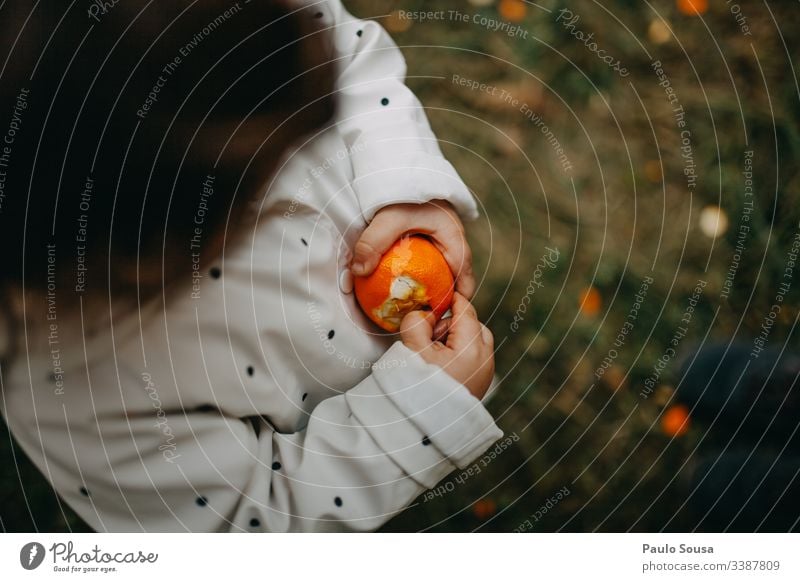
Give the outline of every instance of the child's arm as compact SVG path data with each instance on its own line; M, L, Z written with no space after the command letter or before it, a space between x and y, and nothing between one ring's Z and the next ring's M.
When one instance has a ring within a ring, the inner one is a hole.
M428 233L443 253L456 277L456 289L470 299L474 293L475 283L471 265L471 255L460 219L470 220L479 216L475 200L451 164L443 157L420 102L405 84L406 67L403 55L386 31L375 22L356 19L344 9L340 0L314 3L312 9L331 30L338 73L336 85L337 113L335 117L336 127L349 148L354 177L352 184L366 221L371 223L355 246L352 270L355 275L368 275L391 244L407 231ZM420 203L446 201L437 207ZM449 208L456 211L450 217Z
M306 429L292 434L276 433L264 419L244 419L214 411L180 413L168 411L161 427L151 411L127 415L123 423L118 413L84 411L86 421L72 423L67 437L47 441L49 470L61 495L95 528L102 531L278 531L375 530L454 469L469 467L502 434L478 399L484 395L492 376L492 337L478 321L470 304L457 294L447 345L431 341L430 323L418 312L403 320L402 336L374 366L372 374L346 393L324 400L314 409ZM33 435L22 443L35 450L37 438ZM170 446L162 444L168 428Z
M405 84L406 65L402 54L386 31L375 22L356 19L346 11L339 0L314 4L309 10L322 12L323 24L331 27L339 74L336 84L337 112L335 119L339 131L348 146L355 176L353 187L359 199L363 215L368 222L381 207L398 203L420 203L438 199L449 201L465 221L477 218L478 212L475 200L451 164L443 157L420 102Z

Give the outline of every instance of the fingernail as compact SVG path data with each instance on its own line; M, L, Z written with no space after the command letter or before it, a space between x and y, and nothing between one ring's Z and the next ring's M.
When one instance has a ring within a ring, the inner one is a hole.
M359 262L354 262L352 265L351 271L355 274L357 275L362 274L365 270L365 266L363 262L357 261Z

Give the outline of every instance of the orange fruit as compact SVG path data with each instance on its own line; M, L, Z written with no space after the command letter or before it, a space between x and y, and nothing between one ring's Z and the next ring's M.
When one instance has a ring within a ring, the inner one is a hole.
M650 160L645 163L644 169L645 175L650 182L657 183L661 182L663 178L663 172L662 167L660 161L656 160Z
M482 499L474 502L472 509L474 515L480 520L485 520L491 517L496 513L497 507L496 503L491 499Z
M444 257L434 244L422 236L412 235L400 239L383 255L374 272L365 277L356 277L354 281L355 295L362 309L371 320L385 330L394 333L399 330L401 320L407 313L417 310L433 311L438 321L449 308L453 299L454 278Z
M521 22L525 17L527 9L526 4L521 0L501 0L498 7L498 12L502 18L510 22Z
M602 298L598 290L593 287L589 287L584 289L580 296L580 310L584 315L591 316L595 316L601 311L602 305Z
M664 413L661 419L661 426L662 430L667 436L674 437L682 436L688 431L690 423L689 412L688 407L682 404L677 404L668 408Z
M383 23L385 28L391 32L395 32L398 33L407 31L411 27L413 23L411 18L404 18L403 12L399 10L395 10L386 17Z
M705 13L708 9L708 0L677 0L677 7L680 12L686 15L699 15Z

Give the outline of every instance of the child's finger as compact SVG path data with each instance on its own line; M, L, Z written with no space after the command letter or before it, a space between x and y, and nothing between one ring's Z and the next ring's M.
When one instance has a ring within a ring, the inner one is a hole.
M456 276L456 290L469 300L474 294L476 286L472 265L472 253L461 229L456 224L449 224L432 234L451 270Z
M449 331L449 328L452 323L452 317L448 317L439 320L434 327L433 334L433 338L438 341L442 341Z
M494 337L492 333L486 326L482 324L481 327L482 338L484 342L490 349L494 349Z
M456 289L466 297L468 298L472 298L475 292L476 286L476 280L470 263L462 272L460 272L456 280Z
M455 350L459 350L464 348L476 341L482 341L482 324L478 321L476 311L469 301L460 293L455 292L453 300L452 309L453 314L447 341L447 346Z
M365 276L370 274L376 267L381 257L404 233L407 225L394 213L378 213L362 233L354 248L354 254L351 266L351 272L356 276Z
M406 346L415 351L421 352L428 348L433 342L433 316L431 312L416 311L412 311L405 316L401 322L400 329L400 336L402 341Z

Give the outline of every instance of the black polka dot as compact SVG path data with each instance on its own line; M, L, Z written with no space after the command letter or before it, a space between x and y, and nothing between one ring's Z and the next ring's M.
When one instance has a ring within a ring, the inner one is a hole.
M427 446L431 444L431 442L428 436L424 436L422 440L422 445Z
M335 331L334 330L330 330L327 335L328 339L333 339L334 335L335 335Z
M301 238L301 241L304 246L308 246L308 243L305 238Z
M282 466L280 462L276 461L272 463L272 469L276 471L281 469Z
M363 34L363 30L358 30L356 34L357 34L357 36L361 37Z
M81 495L88 497L90 496L90 493L86 487L82 486L79 491L80 491Z
M317 12L314 16L314 18L318 19L323 17L323 13L321 12Z
M197 498L196 497L195 504L201 507L205 507L207 505L208 501L206 497L202 496Z
M210 276L214 279L219 279L221 275L221 271L220 268L216 267L212 267L209 272Z
M302 401L305 401L308 396L308 393L304 393L302 396Z
M247 375L252 377L254 374L254 370L253 366L248 366L246 370L247 374Z
M334 502L337 507L341 507L343 504L343 502L341 498L337 496L336 498L335 496Z
M249 523L250 523L250 526L254 528L260 527L260 520L259 520L256 518L252 518Z
M383 106L387 106L389 103L389 99L385 97L381 99L381 103Z

